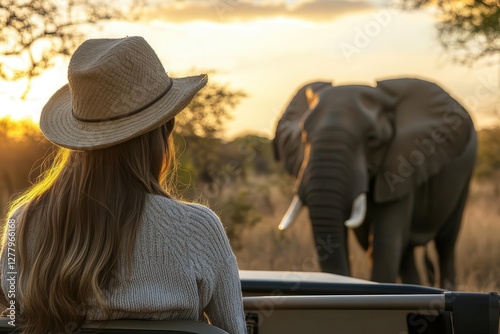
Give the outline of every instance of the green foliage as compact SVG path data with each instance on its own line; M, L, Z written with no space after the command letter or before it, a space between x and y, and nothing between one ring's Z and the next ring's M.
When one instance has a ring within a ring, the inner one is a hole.
M226 231L234 249L238 250L242 248L241 239L241 235L244 230L252 227L262 219L255 207L252 200L250 198L250 193L248 189L242 189L236 196L232 196L222 206L220 210L221 214L220 215L222 221L226 227Z
M218 197L223 188L227 187L230 183L238 179L248 182L247 175L269 175L278 171L279 167L273 158L271 145L269 139L253 135L249 135L226 142L218 138L184 137L177 135L176 140L179 156L179 182L185 187L181 189L184 198L194 200L201 196L209 199ZM199 188L194 192L192 188Z
M240 102L242 98L247 97L244 91L232 89L227 85L209 82L193 99L186 109L181 112L176 118L176 131L186 137L194 137L209 138L220 137L224 129L225 123L232 118L231 112Z
M227 168L223 167L228 163L219 156L223 148L222 142L219 138L184 137L176 133L174 139L176 146L178 165L178 178L177 182L178 194L182 197L188 200L197 200L201 197L210 197L214 192L213 188L223 183L227 183L226 178L222 173Z
M438 12L437 19L438 37L442 45L452 53L454 59L460 62L470 63L478 60L482 58L494 55L500 52L500 2L497 0L402 0L404 8L409 9L418 9L427 6L434 6Z
M492 177L496 174L500 173L500 127L493 127L495 128L483 129L478 132L478 150L475 171L475 175L480 178Z
M271 141L269 139L255 135L250 134L242 137L236 138L230 143L227 144L235 148L235 149L241 157L240 159L245 171L253 172L257 175L267 175L281 171L280 167L274 158Z

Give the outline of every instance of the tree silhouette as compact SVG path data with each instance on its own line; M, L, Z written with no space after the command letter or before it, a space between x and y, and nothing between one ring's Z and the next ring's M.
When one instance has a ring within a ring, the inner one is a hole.
M113 19L134 18L136 2L132 2L126 7L123 1L119 2L84 0L0 0L0 78L4 80L12 80L27 79L27 86L21 98L25 98L31 87L31 79L39 75L54 64L54 59L58 56L69 56L84 39L83 27L93 25L104 21Z
M194 137L212 138L220 136L224 128L225 123L232 118L231 111L240 103L241 99L247 96L244 91L230 88L228 85L210 81L193 99L186 109L176 117L176 130L184 137Z
M480 59L488 57L500 53L500 0L403 0L403 8L411 10L418 9L428 6L434 6L438 12L437 16L438 20L437 24L438 36L440 42L444 48L452 53L452 58L458 62L470 64Z

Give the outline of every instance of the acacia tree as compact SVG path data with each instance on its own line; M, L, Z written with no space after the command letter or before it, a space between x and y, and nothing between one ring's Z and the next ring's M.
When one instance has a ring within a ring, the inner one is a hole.
M122 0L114 6L112 2L81 0L0 0L0 78L4 80L12 80L27 79L27 86L21 98L25 98L31 86L31 79L39 75L54 64L54 59L58 56L69 56L85 37L81 29L85 26L94 25L104 21L113 19L134 18L136 1L131 1L127 7Z
M438 18L437 27L439 40L446 50L450 51L454 60L464 63L470 64L480 59L489 57L494 55L500 53L500 0L402 0L404 9L419 9L428 6L434 6L438 12Z
M246 93L241 90L232 89L228 85L215 82L209 82L193 99L186 109L176 117L176 127L178 132L185 137L193 137L214 138L220 136L224 128L225 123L232 118L231 112L240 102L242 98L246 97Z

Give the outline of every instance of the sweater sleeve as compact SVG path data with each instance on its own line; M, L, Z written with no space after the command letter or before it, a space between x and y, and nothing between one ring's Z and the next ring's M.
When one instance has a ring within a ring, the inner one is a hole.
M232 334L242 334L246 333L245 317L242 302L241 288L237 265L234 257L227 259L226 264L221 266L217 271L215 289L212 297L205 311L213 325L218 327Z
M208 304L204 310L212 324L226 331L231 334L242 334L246 333L245 317L242 300L242 294L238 268L236 259L230 245L225 231L219 218L210 209L203 207L197 207L205 210L206 216L206 223L210 225L211 232L208 240L211 244L207 249L211 248L208 254L218 257L210 261L213 265L212 271L215 273L214 278L212 295Z

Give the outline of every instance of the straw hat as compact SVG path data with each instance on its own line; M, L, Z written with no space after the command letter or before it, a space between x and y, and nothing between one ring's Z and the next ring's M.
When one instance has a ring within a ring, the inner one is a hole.
M92 150L104 148L129 140L160 126L172 118L187 106L196 93L208 82L206 74L181 78L170 78L150 45L141 37L129 37L120 39L90 39L81 44L71 58L68 70L68 83L56 92L45 105L41 113L40 127L45 136L54 143L67 148L81 150Z

